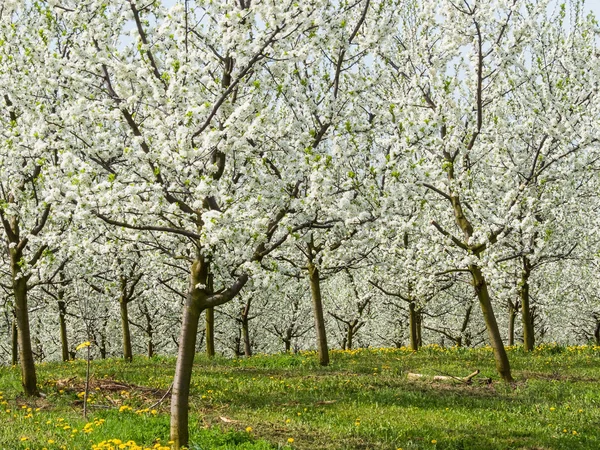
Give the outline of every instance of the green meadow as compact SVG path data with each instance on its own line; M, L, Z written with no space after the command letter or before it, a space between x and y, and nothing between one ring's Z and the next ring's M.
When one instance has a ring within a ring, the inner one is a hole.
M192 449L468 449L600 449L600 347L587 346L569 347L545 345L526 355L519 347L508 348L515 382L507 385L497 378L491 350L487 348L473 349L426 347L416 353L406 349L363 349L333 352L330 367L319 367L315 353L259 355L244 359L208 358L197 355L192 383L190 428ZM131 364L117 359L92 361L87 418L83 416L86 364L84 360L61 363L47 363L38 365L38 381L43 397L34 399L21 396L19 367L0 367L0 449L169 449L169 390L174 371L174 358L160 357L150 358L136 357ZM459 379L435 380L434 376L465 377L477 369L481 372L468 384ZM417 379L408 378L408 372L424 375Z

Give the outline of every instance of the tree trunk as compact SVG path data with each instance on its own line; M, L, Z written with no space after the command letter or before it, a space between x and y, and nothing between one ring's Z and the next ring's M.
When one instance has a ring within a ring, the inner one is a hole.
M249 321L247 316L242 316L242 329L244 344L244 353L246 357L248 357L252 356L252 352L249 331Z
M463 344L463 342L470 346L469 339L466 332L468 327L472 310L472 304L469 304L465 312L465 314L461 328L461 333L457 340L456 345L460 348Z
M595 342L597 346L600 346L600 321L598 321L595 328L594 333Z
M154 354L154 347L152 337L150 334L148 341L147 350L147 354L148 358L152 358Z
M487 287L487 283L479 267L472 264L469 268L473 277L473 282L475 289L483 314L491 345L493 349L497 370L503 380L508 382L513 381L509 361L500 334L497 322L493 310Z
M210 307L205 310L206 320L206 353L209 358L215 357L214 329L214 308Z
M202 311L197 301L193 299L191 294L188 294L188 299L184 308L182 323L180 334L177 360L171 400L171 415L170 438L174 443L174 448L179 449L183 446L187 446L189 438L188 422L189 394L198 328L199 319Z
M319 364L326 367L329 363L329 357L326 332L321 293L319 273L318 268L310 261L308 265L309 279L310 280L315 326L317 337L317 348L319 359Z
M423 346L422 333L423 315L421 309L417 309L416 311L417 331L417 345L419 348Z
M242 331L244 343L244 352L246 357L252 356L252 352L251 345L249 329L249 322L250 320L249 315L252 299L250 296L246 302L245 306L242 310L241 315Z
M355 320L347 325L346 347L346 349L351 350L353 346L353 340L355 328L357 325L357 321L355 318Z
M13 284L15 299L15 308L18 330L19 358L21 366L22 385L26 396L38 396L37 381L31 343L29 319L27 301L27 282L25 278L20 274L20 270L17 270L15 275L21 275L20 277L13 277Z
M122 329L123 341L123 356L125 361L132 362L132 353L131 336L128 317L128 304L127 299L121 298L119 304L120 302L120 309Z
M11 339L12 337L12 357L11 362L13 366L17 365L19 361L18 354L19 349L18 342L18 328L17 324L16 317L15 317L12 322L12 334Z
M419 338L417 334L417 321L418 323L417 314L415 308L416 307L415 302L409 302L409 322L410 338L410 342L411 350L418 351L419 347Z
M534 350L534 339L533 318L531 313L531 309L529 293L529 286L528 282L531 270L529 262L527 258L523 256L523 268L519 290L521 302L522 321L524 350L527 352Z
M66 322L66 306L65 302L61 298L63 297L59 291L59 299L58 303L59 313L59 319L60 335L61 345L62 361L69 361L70 358L68 340Z
M514 345L515 330L514 328L517 311L515 305L511 302L509 302L509 312L508 335L508 343L509 347Z
M293 331L291 328L287 328L286 333L286 335L284 339L285 351L286 353L290 353L291 351L291 346Z

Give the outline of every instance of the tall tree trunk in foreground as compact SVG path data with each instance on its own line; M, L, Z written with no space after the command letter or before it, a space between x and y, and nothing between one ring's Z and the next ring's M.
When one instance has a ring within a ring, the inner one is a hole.
M208 280L208 264L200 255L190 268L189 288L184 309L178 345L178 353L172 390L171 403L170 437L176 450L188 445L189 441L189 396L200 316L202 312L210 307L218 306L229 301L236 296L248 280L248 274L241 275L231 287L217 295L207 289L212 287L212 283L207 284ZM202 290L196 286L205 286Z
M496 363L497 370L503 380L509 382L513 380L511 374L510 366L494 313L488 290L487 283L480 267L475 264L470 264L469 269L473 279L473 283L480 305L493 350ZM450 192L448 199L451 204L456 225L462 230L464 238L462 242L455 238L453 240L455 244L464 250L479 257L482 252L487 248L488 243L481 245L473 246L469 244L474 232L473 226L464 213L458 192ZM454 172L454 158L446 152L444 152L445 161L450 164L447 169L448 179L452 184L455 181ZM450 234L434 222L434 226L444 234L448 235ZM497 238L492 235L489 242L494 242ZM479 84L481 85L481 74L479 74ZM442 132L442 138L445 134L445 128Z
M473 277L473 282L481 308L492 348L493 348L496 365L497 370L503 380L508 382L513 381L510 368L508 357L501 338L498 326L493 310L487 287L487 283L479 267L472 264L469 268Z
M174 443L174 447L177 449L188 444L189 438L188 422L189 394L193 362L195 354L197 331L199 321L202 311L197 301L189 295L184 308L183 319L181 328L175 374L172 391L171 406L171 419L170 438Z

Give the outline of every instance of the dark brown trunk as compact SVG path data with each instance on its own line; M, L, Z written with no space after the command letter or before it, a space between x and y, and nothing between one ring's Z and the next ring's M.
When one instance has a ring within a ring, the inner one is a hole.
M309 278L310 282L314 316L317 339L317 348L319 359L319 364L326 367L329 363L329 356L326 332L321 293L319 272L317 267L310 261L308 265Z
M535 345L534 338L533 317L532 317L529 292L529 277L531 269L527 258L523 256L523 267L519 289L519 293L521 304L524 350L528 352L533 350Z
M418 351L419 347L419 338L417 332L417 322L418 322L415 302L409 302L409 324L410 342L411 350Z
M70 359L68 339L67 333L66 318L66 305L64 301L60 300L58 301L59 315L59 321L60 335L61 345L62 361L67 361ZM60 291L59 293L59 298L61 298Z
M508 382L513 381L509 361L500 334L497 322L493 310L487 287L487 283L479 267L472 264L469 268L473 277L473 283L482 311L484 319L488 332L491 345L493 349L497 370L503 380Z
M206 320L206 353L209 358L215 357L215 351L214 328L214 308L210 307L205 310Z
M252 351L250 338L249 327L250 318L249 316L252 299L250 296L247 301L244 308L242 310L241 314L242 332L244 343L244 352L246 357L252 356Z
M509 347L514 345L515 330L514 324L515 326L515 321L517 313L515 306L511 301L509 304L509 312L508 335L508 343Z
M248 357L252 356L252 352L249 331L249 321L247 317L248 316L242 316L242 329L244 344L244 353L246 357Z
M357 325L357 321L355 318L355 320L347 325L346 347L346 349L351 350L353 346L353 340L355 328Z
M18 330L19 358L21 366L22 385L26 396L35 396L39 395L37 388L37 380L31 343L29 319L27 301L27 282L25 278L21 276L13 281L13 285L15 297L15 308Z
M128 315L128 303L126 299L121 298L119 304L120 302L120 309L122 329L123 347L123 356L125 361L132 362L132 349L130 328L129 324Z
M291 328L288 328L286 331L286 336L284 339L285 351L286 353L290 353L291 351L291 346L292 336L293 332Z
M600 321L598 321L595 328L594 333L595 342L597 346L600 346Z

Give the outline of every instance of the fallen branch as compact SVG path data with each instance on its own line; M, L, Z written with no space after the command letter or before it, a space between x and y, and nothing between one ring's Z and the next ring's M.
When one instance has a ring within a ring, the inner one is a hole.
M153 409L157 406L164 401L164 400L168 395L171 391L173 387L173 382L165 393L161 399L149 407L149 409Z
M473 378L480 374L480 370L478 369L466 377L457 377L450 375L446 374L442 375L437 375L433 376L433 381L443 381L441 382L450 381L454 381L465 384L470 385L473 383ZM410 380L417 380L430 377L423 374L413 373L408 373L406 377ZM491 383L491 379L486 378L481 380L482 382L487 384Z

